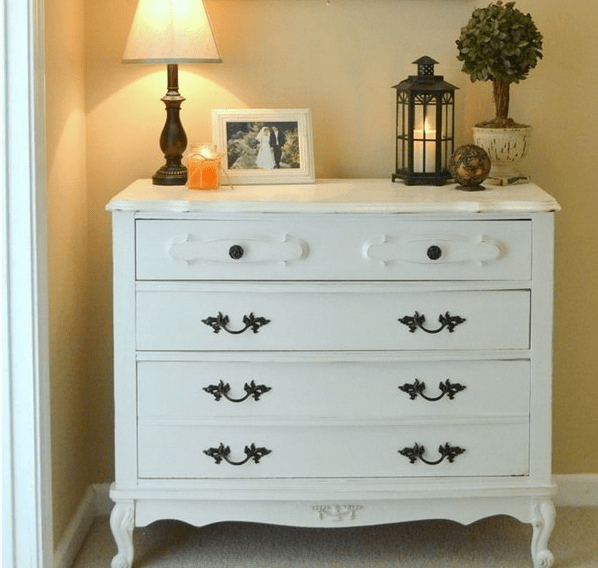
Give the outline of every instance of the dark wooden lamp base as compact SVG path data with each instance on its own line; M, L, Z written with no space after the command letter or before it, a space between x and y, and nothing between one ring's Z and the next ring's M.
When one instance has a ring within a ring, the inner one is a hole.
M160 139L160 146L164 154L166 162L154 175L152 179L154 185L185 185L187 181L187 168L181 163L184 152L187 146L187 138L180 119L180 106L185 99L180 95L178 88L178 64L168 64L168 92L162 99L166 107L167 118Z

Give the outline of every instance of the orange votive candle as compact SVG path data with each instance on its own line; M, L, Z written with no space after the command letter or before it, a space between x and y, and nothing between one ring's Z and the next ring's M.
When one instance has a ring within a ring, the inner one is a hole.
M188 168L188 182L189 188L196 189L215 189L219 187L219 157L212 146L204 145L192 147L189 157Z

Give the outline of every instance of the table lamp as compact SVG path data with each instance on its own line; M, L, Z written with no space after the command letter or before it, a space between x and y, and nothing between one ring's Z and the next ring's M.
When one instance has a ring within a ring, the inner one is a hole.
M180 108L184 99L180 94L178 88L178 63L217 63L221 61L205 8L202 0L139 0L122 59L124 63L166 63L168 79L166 95L161 99L166 107L166 120L160 139L160 146L167 162L153 175L153 183L157 185L184 185L187 180L187 168L180 162L187 145L187 138L180 119Z

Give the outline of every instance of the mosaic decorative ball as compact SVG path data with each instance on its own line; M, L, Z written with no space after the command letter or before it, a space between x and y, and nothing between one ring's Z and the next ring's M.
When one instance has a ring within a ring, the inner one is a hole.
M478 145L464 145L457 148L452 155L449 161L449 170L455 181L465 189L474 190L483 188L480 184L488 177L491 166L491 161L486 151Z

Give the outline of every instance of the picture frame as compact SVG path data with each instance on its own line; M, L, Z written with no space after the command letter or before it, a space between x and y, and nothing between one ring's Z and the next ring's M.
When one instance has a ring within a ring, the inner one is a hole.
M225 173L223 181L239 185L313 183L315 178L313 151L313 139L310 109L213 109L212 117L213 143L223 155L222 164Z

